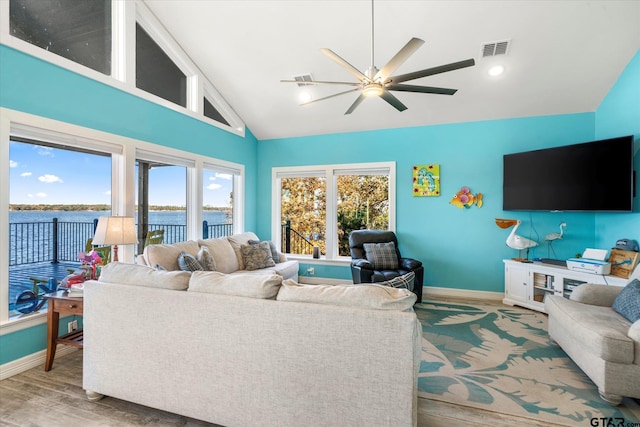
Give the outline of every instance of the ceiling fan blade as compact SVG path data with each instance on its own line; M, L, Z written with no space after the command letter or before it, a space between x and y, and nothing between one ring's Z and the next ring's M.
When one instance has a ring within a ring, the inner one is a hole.
M280 80L280 82L293 83L298 83L303 85L304 86L308 85L321 84L345 85L354 86L361 86L361 83L349 82L326 81L318 81L314 80L309 82L302 82L295 80Z
M434 87L412 85L396 84L390 84L385 86L385 89L389 90L409 92L426 93L433 94L452 95L456 93L457 89Z
M391 77L384 82L393 84L437 74L455 70L468 67L475 65L474 59L469 59L461 61L431 68L409 73Z
M350 114L361 104L366 97L364 94L360 94L360 95L349 108L344 114L346 114L344 115Z
M407 107L398 99L388 91L384 90L380 97L390 104L399 111L403 111L407 109Z
M370 82L371 80L361 72L338 55L331 50L323 47L320 51L337 63L343 67L361 81L366 82Z
M384 80L388 77L401 65L420 47L424 44L423 40L414 37L402 48L396 54L387 64L383 66L381 70L375 75L374 80L380 79Z
M300 105L306 105L320 101L328 99L339 96L345 94L350 93L362 90L359 88L354 88L356 89L352 89L342 92L331 95L322 98L311 100L313 101L306 102Z

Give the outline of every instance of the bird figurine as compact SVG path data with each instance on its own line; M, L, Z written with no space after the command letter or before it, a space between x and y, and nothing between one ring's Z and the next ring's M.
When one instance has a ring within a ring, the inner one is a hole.
M531 262L526 258L521 258L521 251L528 248L539 246L536 241L517 235L516 232L523 221L518 220L496 218L495 222L499 227L504 229L515 226L509 235L506 241L506 245L511 248L518 250L518 257L513 259L522 262Z
M548 257L551 257L550 253L552 252L554 253L554 257L556 256L555 252L552 246L553 241L558 240L563 238L564 232L567 226L565 221L561 222L559 226L560 230L560 233L552 232L548 233L544 238L545 242L546 240L548 244Z

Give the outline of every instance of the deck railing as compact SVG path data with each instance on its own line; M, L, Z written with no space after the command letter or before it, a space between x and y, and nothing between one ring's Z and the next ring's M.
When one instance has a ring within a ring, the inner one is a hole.
M9 223L9 266L47 262L57 263L67 261L73 262L78 260L78 253L85 250L88 239L93 237L97 223L97 219L91 222L60 222L56 217L52 221L45 222ZM163 243L173 243L186 240L186 226L171 224L149 224L148 230L165 229ZM233 224L210 224L203 220L203 238L224 237L233 233Z
M60 222L56 217L50 222L9 223L9 266L47 262L73 262L78 261L77 254L85 250L88 239L93 237L97 224L97 218L90 222ZM292 228L288 220L282 227L282 251L286 253L303 254L312 254L314 244ZM148 224L148 230L165 229L163 243L174 243L186 240L186 226L171 224ZM210 224L205 220L202 227L202 238L215 238L227 236L233 234L233 224Z

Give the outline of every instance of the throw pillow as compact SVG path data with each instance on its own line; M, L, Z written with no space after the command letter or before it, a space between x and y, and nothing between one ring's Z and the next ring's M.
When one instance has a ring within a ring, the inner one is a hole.
M99 278L99 282L148 287L176 290L186 290L192 273L181 271L163 271L141 265L116 262L111 262L102 268L101 274Z
M196 256L197 261L201 264L202 268L206 271L216 271L215 261L209 250L208 246L202 246Z
M283 301L311 303L362 308L369 309L411 311L417 299L416 295L408 290L373 284L364 286L360 285L314 285L300 284L291 279L283 281L276 300Z
M206 246L214 259L215 260L216 270L225 273L232 273L239 270L239 265L234 248L226 238L222 237L223 238L200 239L197 243L201 246Z
M410 272L405 274L391 279L387 281L374 283L375 284L397 288L402 288L410 290L413 290L414 286L415 276L415 272Z
M265 241L269 243L270 248L272 255L272 257L275 263L279 263L280 262L280 258L279 253L275 245L272 241ZM257 240L249 240L248 243L251 244L257 244L261 243L261 241Z
M612 306L613 310L617 312L632 323L640 320L640 280L635 279L625 286L615 299Z
M387 242L385 243L364 243L363 245L367 259L373 266L377 270L394 270L398 269L398 259L394 242Z
M180 270L185 271L199 271L204 270L202 266L194 256L187 253L183 251L179 254L178 259L178 263Z
M249 271L261 269L269 267L274 267L275 263L272 257L270 248L268 242L261 242L257 244L242 245L240 249L242 256L245 270Z
M274 299L282 282L282 277L274 273L270 274L237 273L229 275L218 272L197 271L192 273L189 282L188 291L226 295L238 296L263 299Z

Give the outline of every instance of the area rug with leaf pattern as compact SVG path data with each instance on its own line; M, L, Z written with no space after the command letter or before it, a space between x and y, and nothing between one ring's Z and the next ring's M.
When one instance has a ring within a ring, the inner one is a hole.
M640 407L634 399L625 398L620 406L612 407L599 398L597 388L560 347L550 343L547 331L547 315L535 311L488 302L474 304L431 301L414 306L423 330L421 365L418 380L418 393L421 397L564 425L589 425L592 418L614 418L616 425L624 418L624 425L636 425L640 418Z

